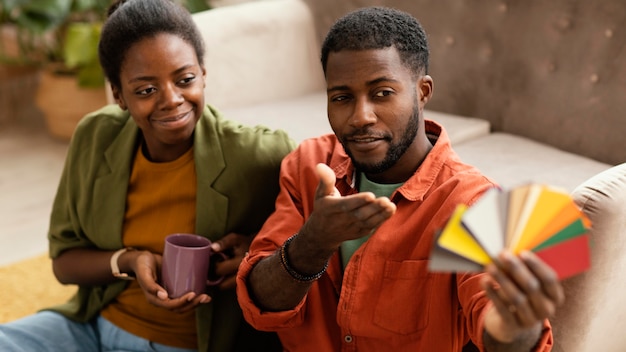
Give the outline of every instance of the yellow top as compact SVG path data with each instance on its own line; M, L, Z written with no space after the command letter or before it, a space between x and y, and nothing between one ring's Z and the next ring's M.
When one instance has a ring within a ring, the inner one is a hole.
M147 160L139 147L133 166L129 184L123 230L123 242L125 246L148 250L155 253L162 254L164 247L164 238L171 233L195 233L196 195L197 187L193 148L175 161L163 163L153 163ZM113 302L103 309L101 315L117 326L133 334L161 344L184 348L197 348L195 313L193 310L181 315L155 306L147 302L143 292L136 281L132 281L125 290Z

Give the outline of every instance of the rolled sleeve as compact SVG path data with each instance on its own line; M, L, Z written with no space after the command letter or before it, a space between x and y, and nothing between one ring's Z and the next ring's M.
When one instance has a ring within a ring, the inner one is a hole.
M249 255L245 257L240 266L237 276L237 297L245 318L248 323L258 330L267 331L276 331L285 328L297 326L302 324L304 320L303 308L305 307L306 295L303 299L297 306L290 310L275 312L265 311L258 307L252 298L247 282L249 276L255 265L263 259L271 255L273 252L263 251L265 252L258 252L253 256Z

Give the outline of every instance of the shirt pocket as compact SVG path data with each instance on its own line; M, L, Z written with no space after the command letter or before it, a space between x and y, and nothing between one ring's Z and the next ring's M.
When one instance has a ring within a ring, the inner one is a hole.
M428 272L428 260L408 260L406 261L386 261L385 264L383 277L376 304L373 323L383 329L394 333L406 335L415 333L425 328L428 323L432 288L430 284L432 278Z

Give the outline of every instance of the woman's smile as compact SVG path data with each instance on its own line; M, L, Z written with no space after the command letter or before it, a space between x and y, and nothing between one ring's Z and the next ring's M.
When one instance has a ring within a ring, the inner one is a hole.
M195 114L194 110L187 111L189 112L176 115L170 116L151 118L151 120L156 127L170 129L177 129L185 126L189 123L189 119L193 118Z

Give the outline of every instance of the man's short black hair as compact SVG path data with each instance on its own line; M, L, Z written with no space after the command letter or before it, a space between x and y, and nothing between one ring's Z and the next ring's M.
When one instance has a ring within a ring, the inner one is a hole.
M402 62L412 71L415 76L428 73L428 66L429 50L426 35L420 23L412 15L396 9L385 7L368 7L356 10L339 19L331 28L323 43L321 51L321 60L324 72L326 72L328 56L330 52L338 52L342 50L355 50L384 49L394 46L398 51Z

